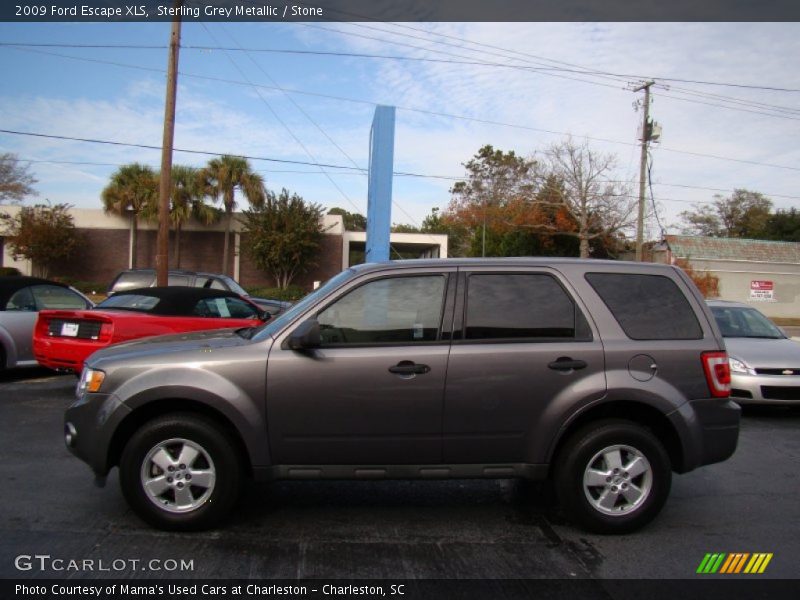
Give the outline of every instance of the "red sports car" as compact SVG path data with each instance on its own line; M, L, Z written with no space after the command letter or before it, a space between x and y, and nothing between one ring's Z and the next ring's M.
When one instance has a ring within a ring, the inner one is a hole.
M33 345L35 359L43 366L62 371L81 372L85 359L94 352L109 345L143 337L202 330L257 326L270 316L252 302L232 292L220 290L181 287L135 289L115 294L89 310L41 310L34 330Z

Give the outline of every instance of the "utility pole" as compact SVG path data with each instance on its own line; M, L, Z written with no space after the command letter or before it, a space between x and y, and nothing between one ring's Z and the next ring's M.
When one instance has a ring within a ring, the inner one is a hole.
M641 144L640 174L639 187L639 194L635 258L636 262L641 262L643 258L644 216L645 212L645 192L646 176L648 143L650 139L650 134L648 130L649 120L650 92L650 87L656 82L652 81L648 81L633 89L634 93L644 90L643 118Z
M180 43L181 27L180 10L184 0L174 0L175 14L172 24L169 51L166 95L159 192L159 209L158 213L159 225L157 242L156 263L157 285L165 287L168 283L169 241L169 208L172 184L171 175L175 119L178 63Z

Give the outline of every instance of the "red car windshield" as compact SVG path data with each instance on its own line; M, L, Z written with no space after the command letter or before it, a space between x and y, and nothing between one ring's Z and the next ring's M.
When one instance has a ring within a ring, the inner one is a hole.
M160 299L156 297L136 294L121 294L112 296L103 301L96 306L97 309L120 309L144 312L150 312L159 304Z

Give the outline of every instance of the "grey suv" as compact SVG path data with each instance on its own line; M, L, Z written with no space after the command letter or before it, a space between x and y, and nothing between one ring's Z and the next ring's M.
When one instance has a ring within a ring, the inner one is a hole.
M101 483L112 466L119 466L122 491L135 512L153 525L167 529L209 528L233 509L243 479L550 478L567 515L591 531L617 533L631 531L654 519L668 496L672 475L729 458L737 445L740 408L729 400L730 373L721 335L699 292L681 270L669 266L564 259L410 260L363 265L344 271L277 318L257 328L174 335L121 344L97 352L88 360L77 389L78 400L65 412L66 446L91 466Z

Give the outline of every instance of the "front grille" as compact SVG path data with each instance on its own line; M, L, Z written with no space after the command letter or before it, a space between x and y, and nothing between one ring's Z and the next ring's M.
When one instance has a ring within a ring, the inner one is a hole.
M800 400L800 387L790 386L792 387L765 386L761 386L762 397L767 400Z
M98 339L102 325L100 321L78 321L59 319L54 319L50 321L48 328L48 335L56 337L63 337L83 339ZM78 331L76 336L62 336L63 327L65 323L78 323Z
M789 376L793 375L800 376L800 367L786 367L784 368L756 368L755 370L758 375L780 375Z

